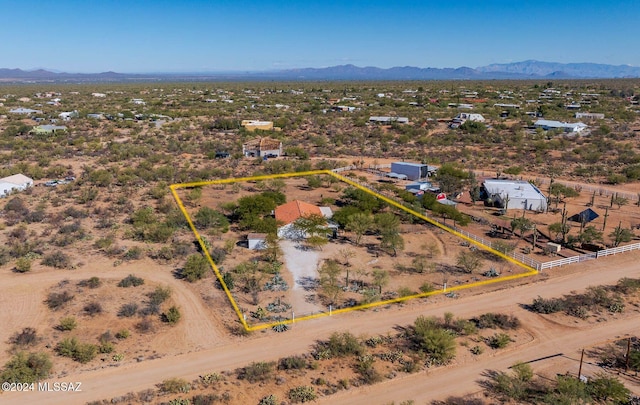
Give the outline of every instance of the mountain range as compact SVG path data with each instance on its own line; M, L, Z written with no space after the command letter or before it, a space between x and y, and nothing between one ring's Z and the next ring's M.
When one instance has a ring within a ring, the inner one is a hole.
M543 79L630 78L640 78L640 68L627 65L613 65L589 63L559 63L528 60L527 61L503 64L495 64L474 68L467 67L451 68L422 68L407 66L384 69L375 67L360 67L352 65L342 65L323 68L304 68L262 72L208 73L165 73L131 74L111 72L95 73L74 73L54 72L44 69L28 70L0 68L0 82L142 82L165 81L310 81L337 80L454 80Z

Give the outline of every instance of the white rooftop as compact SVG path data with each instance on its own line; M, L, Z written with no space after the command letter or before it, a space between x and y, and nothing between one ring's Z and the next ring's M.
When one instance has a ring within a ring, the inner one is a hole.
M537 200L542 198L546 198L539 189L532 184L526 181L510 180L486 179L483 184L488 193L492 195L497 194L504 198L508 195L511 198L528 199Z

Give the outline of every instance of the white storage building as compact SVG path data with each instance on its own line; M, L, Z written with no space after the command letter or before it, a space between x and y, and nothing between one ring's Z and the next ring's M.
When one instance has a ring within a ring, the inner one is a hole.
M534 211L547 211L547 197L536 187L532 184L526 181L489 179L484 181L483 188L487 197L492 199L505 209L524 209ZM504 206L506 202L507 206Z
M3 178L0 179L0 197L7 197L11 193L17 191L24 191L29 187L33 186L33 179L21 174L14 175Z

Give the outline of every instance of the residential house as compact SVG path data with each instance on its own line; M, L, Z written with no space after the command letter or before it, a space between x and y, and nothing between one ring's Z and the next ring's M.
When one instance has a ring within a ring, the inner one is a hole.
M307 236L294 229L293 223L301 218L314 215L321 216L328 219L332 217L333 213L330 207L321 207L299 200L294 200L277 207L274 211L276 222L280 225L277 232L278 237L290 239L301 239ZM335 228L335 225L327 224L327 228Z
M482 123L485 122L485 118L481 114L471 113L460 113L455 117L454 117L449 126L450 128L454 129L459 127L467 121L480 122Z
M281 141L266 137L261 137L249 141L243 145L243 155L247 157L264 157L269 158L282 156L283 152Z
M0 178L0 197L6 197L13 192L18 191L24 191L29 187L33 186L33 179L21 174L16 174L8 177Z
M43 135L55 134L57 132L64 131L68 130L66 126L51 125L40 125L35 127L30 131L32 134Z
M18 107L20 108L17 108L9 110L9 113L20 114L41 114L42 112L41 110L37 110L26 108Z
M560 129L565 132L570 133L574 132L577 133L581 132L589 126L581 122L574 123L570 123L550 120L541 119L534 122L534 127L539 128L546 130L551 130Z
M371 116L369 119L369 123L380 124L384 124L388 125L394 123L402 124L406 124L409 123L409 119L407 117L403 117L377 116Z
M58 117L64 121L69 121L73 118L77 118L79 115L77 111L71 111L69 112L60 112L62 113L58 114Z
M605 115L602 113L598 113L580 112L576 112L575 114L575 118L591 119L595 120L600 119L604 119Z

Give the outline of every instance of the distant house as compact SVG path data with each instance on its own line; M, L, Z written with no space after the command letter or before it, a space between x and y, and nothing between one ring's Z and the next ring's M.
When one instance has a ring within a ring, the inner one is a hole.
M103 113L91 113L87 114L87 116L88 119L92 119L101 120L105 118L105 117Z
M248 249L253 250L262 250L266 248L266 240L267 234L261 233L250 233L247 237L248 245Z
M602 113L598 113L580 112L576 112L575 114L575 118L592 119L604 119L605 115Z
M30 132L34 134L43 135L51 134L55 134L57 132L64 131L68 130L66 126L51 125L41 125L34 127Z
M106 97L106 94L102 93L99 93L95 92L91 94L93 97L102 98Z
M24 191L29 187L33 186L33 179L30 178L21 174L16 174L8 177L0 178L0 197L6 197L13 192L18 191Z
M142 99L133 99L130 101L134 104L139 105L146 105L146 102Z
M521 209L535 211L546 211L547 207L547 197L536 187L532 184L526 181L506 180L489 179L484 181L481 190L481 198L495 206L507 209Z
M77 111L71 111L69 112L63 112L59 114L58 113L58 117L64 121L69 121L73 118L77 118L79 115Z
M277 157L282 156L283 151L282 148L282 142L277 140L265 137L257 138L249 141L243 145L243 155L247 157Z
M521 105L517 104L501 103L497 103L493 105L495 106L493 107L504 108L515 109L519 109Z
M17 108L9 110L9 113L20 114L41 114L42 112L41 110L37 110L26 108L19 107L21 108Z
M293 223L299 219L304 217L308 217L314 215L321 216L328 219L333 215L332 210L328 207L321 207L299 200L294 200L277 207L274 212L276 222L281 225L278 229L278 237L290 239L301 239L306 236L299 233L294 230Z
M481 122L481 123L485 122L485 118L481 114L475 113L459 113L455 118L454 116L453 122L455 122L461 124L467 121Z
M242 119L241 124L247 131L264 130L272 130L274 129L274 125L272 121L247 120L243 120Z
M557 121L540 119L534 123L534 127L539 128L546 130L551 130L560 129L565 132L570 133L574 132L577 133L581 132L589 126L581 122L574 123L570 123Z
M393 116L395 117L385 116L371 116L369 119L369 123L378 124L384 124L388 125L394 123L402 124L406 124L409 123L409 119L406 117L399 117Z

